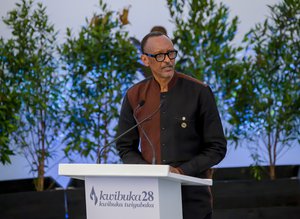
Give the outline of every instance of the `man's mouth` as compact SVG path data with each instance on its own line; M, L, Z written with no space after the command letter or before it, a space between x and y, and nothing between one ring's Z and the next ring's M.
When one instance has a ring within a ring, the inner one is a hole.
M162 68L162 69L173 70L173 66L165 66L163 67Z

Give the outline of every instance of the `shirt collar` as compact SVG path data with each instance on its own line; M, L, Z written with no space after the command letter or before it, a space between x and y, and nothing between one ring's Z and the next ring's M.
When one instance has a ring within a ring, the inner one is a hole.
M175 71L174 70L174 74L172 78L168 84L168 91L170 91L175 85L177 81L178 77L178 73ZM160 89L160 85L159 84L152 75L153 82L154 81L157 86L158 89Z

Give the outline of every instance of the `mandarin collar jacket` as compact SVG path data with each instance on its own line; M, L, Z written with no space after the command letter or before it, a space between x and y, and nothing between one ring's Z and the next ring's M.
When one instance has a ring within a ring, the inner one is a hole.
M152 77L146 79L134 85L127 91L122 104L118 128L118 135L123 133L140 122L144 120L139 126L122 137L115 143L120 156L124 163L133 164L150 164L155 156L155 163L160 164L167 164L178 168L186 175L197 177L207 177L207 170L221 161L224 157L226 153L226 140L224 136L223 129L213 94L209 86L193 78L179 72L175 72L173 77L168 85L168 92L160 93L160 87L156 80Z

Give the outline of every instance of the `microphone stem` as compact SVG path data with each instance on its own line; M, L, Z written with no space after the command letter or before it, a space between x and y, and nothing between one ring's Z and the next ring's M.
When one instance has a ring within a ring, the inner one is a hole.
M137 124L139 124L138 127L140 127L141 131L142 131L144 136L148 142L151 147L152 153L152 164L155 164L156 162L156 153L155 148L145 131L142 125L140 125L144 122L143 121L139 122L135 115L138 109L140 109L144 104L143 102L143 105L139 104L137 108L134 110L133 115L134 118ZM163 103L164 102L161 102L158 107L151 115L149 118L150 118L157 113L160 109Z
M150 145L152 150L152 164L155 164L156 162L156 154L154 146L146 133L143 127L141 126L143 125L139 125L139 126L142 131L144 136ZM135 115L133 113L134 118L138 124L138 121Z

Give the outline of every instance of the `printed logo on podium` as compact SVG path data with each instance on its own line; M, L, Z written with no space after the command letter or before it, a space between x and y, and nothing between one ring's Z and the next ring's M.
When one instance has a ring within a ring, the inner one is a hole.
M99 192L94 186L94 184L91 188L89 195L91 201L93 202L94 206L103 207L122 207L135 209L140 208L154 208L155 206L155 194L152 190L146 191L129 191L125 192L119 191L121 190L111 192L107 192L99 188Z
M98 198L95 191L94 186L93 186L90 193L90 198L93 202L94 200L94 205L97 205L98 201Z

